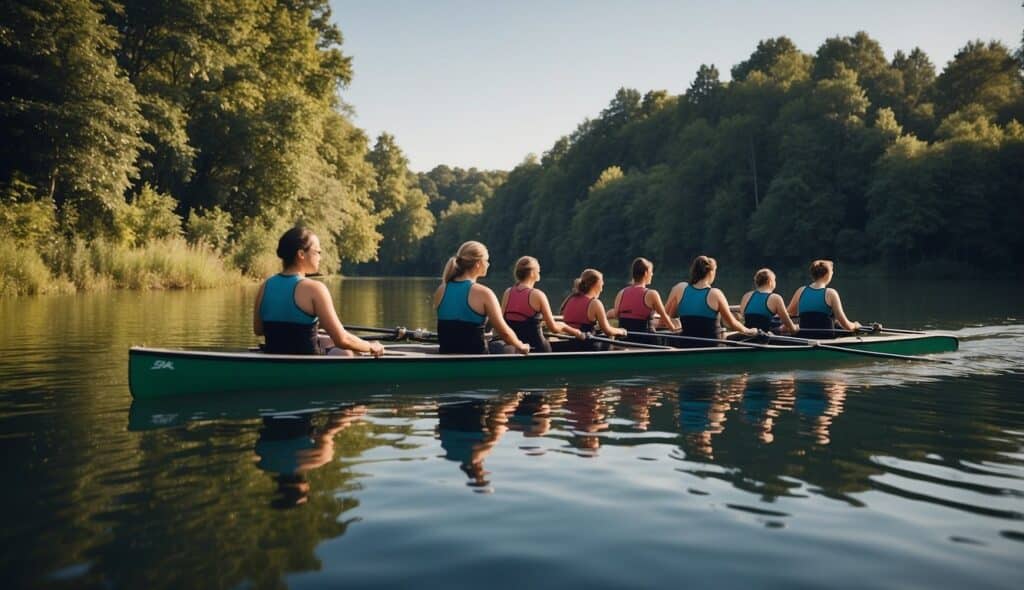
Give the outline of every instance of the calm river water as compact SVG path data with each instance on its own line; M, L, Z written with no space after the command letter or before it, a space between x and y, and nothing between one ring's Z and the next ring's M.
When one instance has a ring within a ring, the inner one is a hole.
M1024 317L1020 316L1020 283L865 282L858 285L837 282L851 317L896 327L946 329L962 339L950 365L862 360L828 369L744 373L726 371L533 384L409 385L282 396L227 396L169 404L133 404L127 385L127 349L135 343L172 347L241 347L256 343L250 332L254 286L202 292L138 292L0 299L0 443L2 462L0 578L4 587L192 588L453 587L512 588L756 587L797 588L1020 588L1024 582ZM433 328L429 297L436 281L415 279L328 280L344 323ZM719 281L735 302L746 280ZM567 280L542 282L556 302ZM615 295L611 277L605 302Z

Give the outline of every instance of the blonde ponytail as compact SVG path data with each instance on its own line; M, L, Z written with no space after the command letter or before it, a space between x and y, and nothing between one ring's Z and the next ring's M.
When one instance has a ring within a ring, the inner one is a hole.
M467 241L461 245L456 254L449 259L444 268L442 275L443 282L450 282L474 267L480 261L488 257L488 253L486 247L481 243L477 241Z

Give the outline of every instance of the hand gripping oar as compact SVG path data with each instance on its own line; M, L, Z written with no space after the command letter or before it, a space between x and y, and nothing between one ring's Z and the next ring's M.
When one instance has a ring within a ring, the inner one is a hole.
M952 364L952 362L944 359L939 359L933 358L872 351L840 346L824 344L817 340L783 336L768 334L770 340L777 340L783 342L789 342L807 345L818 348L835 351L874 357L916 361L922 361L946 364Z

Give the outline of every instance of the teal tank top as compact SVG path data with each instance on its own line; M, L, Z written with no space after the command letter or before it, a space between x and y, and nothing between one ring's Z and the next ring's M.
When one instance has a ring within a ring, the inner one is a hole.
M767 302L772 293L766 293L755 290L751 295L747 302L746 306L743 311L743 316L754 315L762 315L770 317L774 314L767 308Z
M438 320L456 320L479 325L484 325L486 316L477 313L470 306L468 300L470 291L474 282L467 280L461 281L451 281L446 284L445 291L437 311Z
M706 287L702 289L696 288L689 284L685 288L677 312L678 316L701 317L714 319L718 317L718 312L710 308L707 303L707 297L711 287Z
M260 316L263 322L276 322L307 325L318 323L318 318L306 313L296 305L294 297L296 286L305 278L298 275L288 275L278 274L269 278L266 282L260 307Z
M808 313L817 313L832 316L832 310L825 301L826 288L815 289L808 284L801 294L798 304L798 312L802 316Z

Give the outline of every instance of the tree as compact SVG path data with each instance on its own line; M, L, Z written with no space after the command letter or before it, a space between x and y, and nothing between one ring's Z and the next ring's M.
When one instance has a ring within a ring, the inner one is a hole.
M937 116L943 118L972 104L979 104L986 112L996 115L1020 101L1024 93L1024 80L1022 80L1020 64L1011 56L1007 48L998 42L984 43L980 41L972 41L962 48L935 81Z
M719 98L723 88L717 68L713 65L702 64L698 70L695 78L686 92L686 97L689 102L702 108L701 113L711 113L713 106Z
M732 67L731 74L733 81L744 81L753 71L759 71L766 75L770 74L779 62L782 56L800 54L799 50L789 37L781 36L760 41L755 50L748 59Z
M376 187L370 194L376 212L382 219L386 219L405 204L407 184L408 161L397 144L394 137L387 133L382 133L378 137L374 146L367 156L367 160L373 167L376 180Z
M88 0L24 0L5 2L0 10L0 60L2 64L0 124L8 132L0 151L0 183L7 185L18 172L61 208L69 206L78 210L78 230L91 235L112 231L113 211L124 202L124 194L136 174L135 159L142 145L138 135L142 125L136 91L117 68L113 55L117 33L104 22L98 7Z

